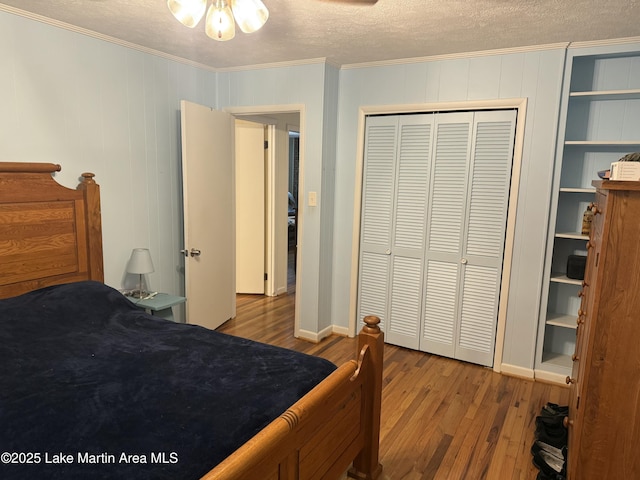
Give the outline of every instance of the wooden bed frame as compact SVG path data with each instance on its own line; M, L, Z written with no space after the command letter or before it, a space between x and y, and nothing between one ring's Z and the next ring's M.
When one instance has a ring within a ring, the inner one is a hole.
M382 468L379 462L379 444L383 351L383 337L377 317L367 317L358 338L357 358L344 364L274 421L203 477L207 480L256 480L295 480L336 479L341 477L352 463L348 473L351 478L373 480L380 476ZM51 285L87 280L103 281L102 239L99 188L91 173L83 173L81 182L76 190L60 186L51 175L62 168L56 164L0 162L0 298L6 298Z

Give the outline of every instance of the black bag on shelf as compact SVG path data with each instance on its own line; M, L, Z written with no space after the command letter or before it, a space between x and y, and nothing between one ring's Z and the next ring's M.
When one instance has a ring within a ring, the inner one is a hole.
M567 267L566 272L568 278L574 279L583 280L586 266L586 261L587 257L583 255L569 255L567 261Z

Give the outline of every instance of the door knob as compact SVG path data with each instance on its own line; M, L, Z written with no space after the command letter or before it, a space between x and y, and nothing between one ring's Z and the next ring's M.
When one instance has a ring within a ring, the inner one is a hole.
M201 255L201 251L199 249L191 248L190 253L191 257L196 257Z
M461 264L467 264L468 262L469 261L465 258L462 258L460 261Z

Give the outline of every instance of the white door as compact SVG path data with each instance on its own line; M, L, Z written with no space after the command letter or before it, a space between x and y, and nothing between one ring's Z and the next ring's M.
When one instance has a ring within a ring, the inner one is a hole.
M250 294L264 294L265 290L265 151L264 145L265 137L265 128L262 124L236 119L235 124L236 223L236 292Z
M360 274L361 278L360 317L371 314L380 315L387 342L418 350L420 324L422 268L425 244L425 232L432 137L433 115L421 115L371 117L366 120L367 136L370 140L365 148L365 165Z
M463 112L367 118L363 189L358 318L371 314L380 315L386 342L485 365L492 365L500 287L515 127L516 111Z
M439 116L436 120L436 149L434 157L434 171L430 191L430 217L427 236L425 299L421 350L489 366L493 363L497 319L513 152L516 114L515 110L456 113Z
M229 114L189 102L181 101L182 157L185 266L186 310L187 322L214 329L235 315L235 212L234 189L234 118Z

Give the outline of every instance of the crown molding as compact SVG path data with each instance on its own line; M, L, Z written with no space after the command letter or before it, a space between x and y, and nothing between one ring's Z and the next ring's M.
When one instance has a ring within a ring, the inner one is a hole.
M464 52L447 54L399 59L342 65L341 69L349 69L388 66L421 63L448 60L467 59L479 57L524 53L546 50L566 49L570 44L566 42L558 43L499 49L470 52Z
M2 11L46 24L110 43L186 65L216 73L220 72L224 73L308 65L317 64L324 64L342 70L412 64L448 60L467 59L490 56L525 53L547 50L578 48L617 46L629 44L640 43L640 37L630 37L601 40L557 43L469 52L464 52L420 57L416 57L340 65L329 60L325 57L242 66L217 68L181 57L169 54L80 27L0 3L0 12Z
M307 59L289 61L258 64L243 66L217 68L216 72L224 73L266 69L308 65L315 64L327 64L335 66L336 68L340 68L340 66L329 63L325 57L321 57L317 58Z
M569 48L580 48L601 47L614 46L637 43L640 43L640 36L635 37L629 37L612 39L602 40L588 41L572 42L569 44Z
M47 17L6 5L0 3L0 10L12 14L52 26L117 45L144 53L152 55L183 64L213 72L218 71L214 68L207 65L145 47L113 37L106 35Z

